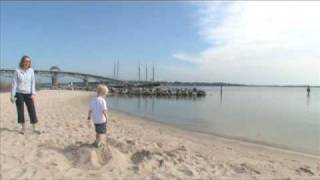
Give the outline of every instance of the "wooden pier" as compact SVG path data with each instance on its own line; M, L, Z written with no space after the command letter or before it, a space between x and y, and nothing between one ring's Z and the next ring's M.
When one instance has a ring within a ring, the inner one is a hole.
M137 96L143 96L162 97L202 97L206 96L206 92L202 90L199 90L195 88L176 88L166 87L146 88L141 88L143 87L137 88L115 88L111 87L110 90L110 95L118 95Z

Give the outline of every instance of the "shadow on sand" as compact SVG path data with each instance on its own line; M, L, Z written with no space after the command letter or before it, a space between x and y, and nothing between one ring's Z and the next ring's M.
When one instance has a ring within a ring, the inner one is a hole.
M6 128L0 128L0 133L5 132L10 132L22 134L22 132L18 130L14 130Z
M0 133L3 132L10 132L15 133L22 134L22 135L26 133L26 130L23 134L23 132L19 130L14 129L16 130L5 128L0 128ZM33 131L33 133L39 135L45 133L46 133L46 131L42 131L37 130Z

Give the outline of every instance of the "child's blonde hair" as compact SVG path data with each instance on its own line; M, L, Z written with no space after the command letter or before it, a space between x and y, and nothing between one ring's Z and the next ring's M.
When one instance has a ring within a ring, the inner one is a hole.
M107 95L109 91L108 87L106 85L100 84L97 86L97 90L96 90L99 95Z

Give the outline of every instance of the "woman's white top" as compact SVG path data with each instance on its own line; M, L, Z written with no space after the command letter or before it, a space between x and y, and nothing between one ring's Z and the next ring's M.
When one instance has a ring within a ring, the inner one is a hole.
M12 80L12 89L11 93L14 97L16 93L29 94L36 94L35 85L35 79L34 70L31 68L30 68L25 71L21 69L16 69Z
M90 102L90 109L92 112L92 117L94 124L101 124L106 122L106 119L103 113L106 111L107 111L107 105L106 101L103 97L99 96L97 97L93 97Z

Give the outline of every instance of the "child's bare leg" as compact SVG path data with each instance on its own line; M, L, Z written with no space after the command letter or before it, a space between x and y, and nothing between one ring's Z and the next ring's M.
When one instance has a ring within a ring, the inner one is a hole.
M106 144L106 135L105 134L101 134L100 137L100 142L104 144Z
M100 144L101 140L101 135L97 133L96 134L96 143L99 144Z

